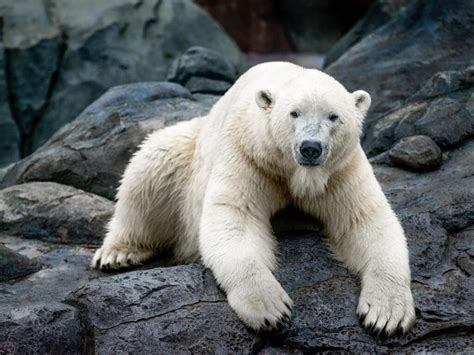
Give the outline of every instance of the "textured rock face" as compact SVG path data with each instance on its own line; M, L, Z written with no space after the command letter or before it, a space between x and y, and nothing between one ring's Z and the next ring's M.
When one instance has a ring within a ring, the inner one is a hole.
M410 4L414 0L376 0L371 5L368 10L366 15L361 19L343 36L333 45L325 57L324 66L327 66L333 63L349 49L363 38L388 22L394 18Z
M217 52L201 47L193 47L188 50L181 56L172 63L168 76L169 81L178 83L184 86L192 93L200 93L218 95L222 95L230 88L237 78L237 74L236 69L233 65Z
M16 161L20 158L20 139L17 126L13 119L9 103L8 89L7 89L5 72L0 69L0 130L1 134L0 147L0 167ZM0 43L0 68L5 68L5 59L3 46Z
M79 243L100 244L102 239L96 237L105 233L104 225L111 217L113 210L113 203L102 197L67 186L49 182L37 182L13 186L0 191L0 230L11 235L20 235L24 237L56 242L75 244Z
M33 154L14 165L6 174L2 183L3 186L12 185L16 183L34 181L53 181L68 185L112 199L114 198L118 182L129 159L145 136L155 130L175 123L181 120L188 119L207 113L216 97L192 97L189 91L178 84L161 82L157 83L151 82L114 87L86 109L79 117L56 133L47 144Z
M42 268L37 262L33 261L22 255L13 251L6 247L0 244L0 282L6 281L17 278L25 276L37 271Z
M442 161L442 154L441 150L431 138L427 136L411 136L413 137L408 137L401 140L390 149L389 156L392 162L396 165L410 169L423 171L428 170L433 170L439 167Z
M395 109L381 116L368 124L364 141L364 148L370 156L386 150L394 143L400 139L414 135L425 135L430 137L444 150L450 149L470 137L474 134L474 68L470 67L464 70L439 72L434 75L416 92L402 103Z
M381 116L388 115L392 111L405 108L405 100L410 99L407 104L417 102L411 97L437 73L451 71L461 72L471 65L474 54L474 3L457 0L447 2L435 0L431 1L416 1L394 19L362 40L350 49L326 70L340 81L350 90L364 89L372 95L373 105L366 120L366 134L363 140L364 147L369 154L373 155L389 148L393 140L388 137L389 144L384 143L381 147L373 147L374 125L380 124ZM389 125L398 118L392 117L389 121L383 120L385 125ZM444 91L447 96L457 94Z
M275 0L279 10L284 18L283 20L287 28L289 36L294 47L301 52L311 52L324 53L328 51L335 42L347 32L354 23L365 13L370 1L355 1L351 2L334 0L333 1L323 0Z
M6 84L5 90L0 86L0 125L9 125L8 130L0 130L0 139L9 149L0 151L0 162L8 163L16 160L20 152L24 156L40 146L59 128L73 119L89 104L112 86L125 83L165 79L168 68L172 61L193 45L206 46L220 53L241 70L245 66L243 56L233 42L208 15L190 0L165 1L153 0L127 0L99 2L91 0L41 1L29 0L18 2L7 2L0 5L3 21L3 40L0 57L1 70L0 85ZM7 110L11 111L16 127L12 123L8 115L3 115ZM15 128L19 130L19 137L15 136ZM24 151L18 152L18 142Z

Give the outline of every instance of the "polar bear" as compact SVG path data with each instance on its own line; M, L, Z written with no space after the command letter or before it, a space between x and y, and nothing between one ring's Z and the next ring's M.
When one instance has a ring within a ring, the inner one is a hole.
M141 264L162 248L172 249L178 262L202 261L213 273L218 283L226 293L230 305L244 323L255 330L271 330L290 320L292 301L273 274L277 263L275 253L276 243L270 222L270 217L290 203L323 222L329 243L335 254L349 269L361 276L361 290L357 311L367 329L392 335L398 328L407 333L415 319L407 245L402 227L386 199L359 142L364 117L371 103L369 94L361 90L350 93L336 80L323 72L283 62L272 62L258 65L247 71L214 106L209 114L153 133L143 143L126 168L117 196L118 200L103 244L93 257L92 266L101 269L116 269Z

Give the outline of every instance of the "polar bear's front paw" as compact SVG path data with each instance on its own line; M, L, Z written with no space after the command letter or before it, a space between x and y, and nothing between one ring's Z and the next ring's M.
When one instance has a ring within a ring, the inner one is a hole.
M404 334L408 333L414 324L415 320L415 309L412 294L409 286L401 286L392 281L373 279L364 283L360 295L357 313L361 320L364 327L370 332L377 335L384 334L388 336L393 335L396 331L400 331Z
M104 270L113 270L140 265L154 254L152 250L142 250L131 248L125 246L109 245L104 245L96 251L91 263L92 268Z
M263 330L275 330L290 322L291 310L293 302L272 274L271 277L259 279L252 278L237 285L233 290L228 293L228 300L230 305L245 324L256 331Z

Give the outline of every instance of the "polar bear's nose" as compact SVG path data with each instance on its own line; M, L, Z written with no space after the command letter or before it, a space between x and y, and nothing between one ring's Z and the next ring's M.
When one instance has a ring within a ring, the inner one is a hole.
M307 159L315 159L319 157L321 155L322 151L322 147L320 142L311 140L306 140L304 141L303 141L300 147L300 152L303 157Z

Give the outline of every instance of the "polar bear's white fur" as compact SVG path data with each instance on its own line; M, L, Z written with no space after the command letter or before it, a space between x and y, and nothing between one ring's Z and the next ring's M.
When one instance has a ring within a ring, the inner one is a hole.
M206 117L199 117L153 133L145 141L128 165L118 192L118 201L102 247L96 253L92 263L94 267L115 269L140 264L161 248L171 248L179 262L203 261L213 272L216 279L227 295L230 305L247 325L257 330L273 328L289 319L292 301L273 275L276 265L275 249L276 245L269 218L285 206L291 203L322 221L330 244L338 258L352 271L361 275L362 286L357 313L364 318L364 326L391 334L399 327L408 332L415 317L410 281L407 246L403 230L376 180L371 167L359 143L363 119L370 105L370 96L364 91L349 92L336 80L320 71L306 69L289 63L276 62L258 65L248 70L215 105Z

